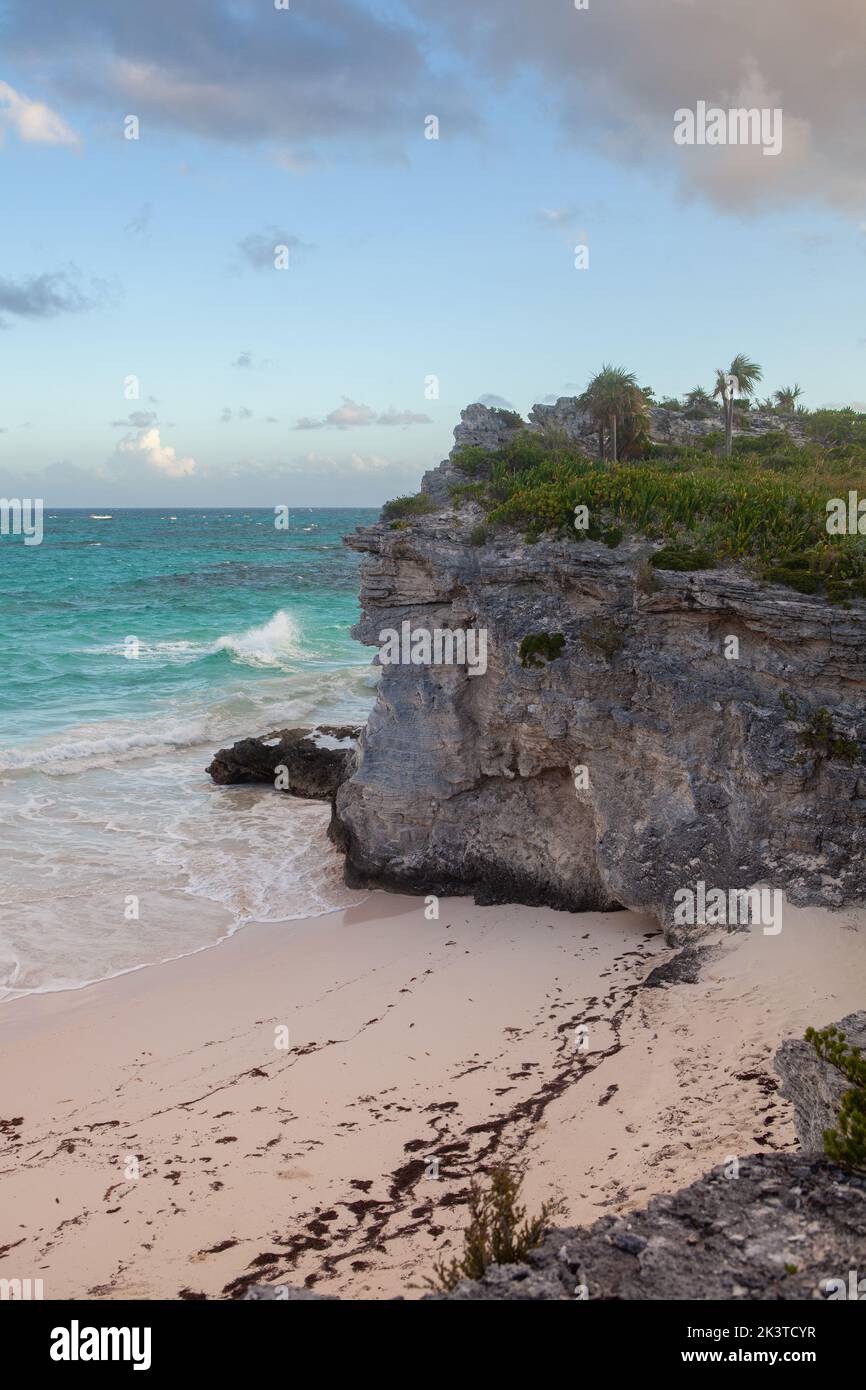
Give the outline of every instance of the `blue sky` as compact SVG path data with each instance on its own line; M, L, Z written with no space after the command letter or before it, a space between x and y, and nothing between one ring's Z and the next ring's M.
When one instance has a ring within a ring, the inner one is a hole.
M445 456L462 407L490 393L525 413L534 401L576 392L605 360L625 364L661 396L712 383L714 370L742 349L763 363L767 390L799 380L809 406L865 400L863 140L853 118L863 102L833 59L834 40L866 37L857 5L832 3L816 36L796 30L780 70L777 31L756 32L749 8L734 0L720 41L712 4L695 3L705 22L704 69L682 27L682 5L666 0L652 17L628 0L581 14L478 0L481 35L461 21L461 6L441 0L433 29L423 6L292 0L288 12L258 0L112 5L106 0L47 0L38 7L0 0L0 173L5 211L0 228L0 485L5 495L41 494L49 505L371 505L416 488L421 472ZM791 145L776 163L750 151L675 151L668 129L676 107L737 91L746 79L790 112ZM290 244L289 270L275 270L268 248ZM788 0L781 14L810 23L808 5ZM590 269L574 269L575 243L589 244ZM664 71L651 57L669 22ZM139 115L140 139L123 138L126 115ZM439 116L439 140L425 140L425 115ZM123 394L130 375L139 378L139 400ZM438 400L424 387L436 375Z

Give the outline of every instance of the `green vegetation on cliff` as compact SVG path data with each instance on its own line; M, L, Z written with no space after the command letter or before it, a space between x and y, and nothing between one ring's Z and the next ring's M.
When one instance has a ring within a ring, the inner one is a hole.
M824 1131L824 1146L828 1157L849 1171L866 1175L866 1061L858 1047L847 1045L846 1035L834 1026L819 1031L808 1027L804 1038L812 1044L817 1055L838 1070L851 1087L842 1094L836 1128Z
M384 505L382 512L383 519L392 522L405 521L417 516L431 513L437 510L436 504L431 497L423 493L395 498Z
M663 542L673 563L664 568L699 569L737 560L746 562L757 575L804 592L822 591L834 603L866 596L866 536L827 534L827 501L855 491L866 499L866 418L849 411L820 412L825 441L797 445L785 431L735 440L732 458L723 458L701 445L649 445L641 458L618 464L587 458L563 435L522 432L496 452L467 446L454 456L455 466L472 481L453 487L454 501L473 500L484 509L487 527L506 526L521 528L530 542L544 533L573 540L604 539L615 545L625 531ZM579 531L575 526L576 507L587 508L591 525Z

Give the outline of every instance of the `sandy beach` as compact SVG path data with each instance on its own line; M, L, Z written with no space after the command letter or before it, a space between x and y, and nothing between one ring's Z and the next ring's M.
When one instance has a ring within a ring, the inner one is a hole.
M361 907L299 923L250 926L216 948L75 991L31 996L0 1006L0 1119L4 1197L0 1243L0 1276L43 1279L45 1299L238 1297L253 1282L315 1283L317 1290L351 1298L418 1297L437 1257L459 1248L469 1180L494 1161L526 1163L525 1197L532 1211L548 1196L563 1200L562 1224L583 1224L680 1186L733 1155L795 1147L789 1105L778 1097L770 1060L778 1042L862 1006L866 961L866 911L787 910L781 935L720 932L698 983L643 989L646 974L672 955L655 923L627 912L574 914L521 907L478 908L468 899L441 900L439 921L425 920L424 900L374 892Z

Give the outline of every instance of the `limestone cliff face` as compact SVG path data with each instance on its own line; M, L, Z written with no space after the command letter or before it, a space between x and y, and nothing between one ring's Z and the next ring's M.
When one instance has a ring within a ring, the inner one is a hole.
M352 879L421 891L473 892L483 901L521 901L571 909L628 907L652 913L670 927L674 892L702 880L710 887L745 888L760 880L784 890L791 901L836 905L866 897L866 603L846 609L726 570L682 574L649 569L651 542L630 540L613 550L594 542L546 541L527 546L518 534L498 532L483 546L470 542L477 510L449 510L448 485L459 477L449 459L422 483L443 508L396 531L383 522L354 534L346 543L363 553L359 639L377 648L383 629L482 628L489 634L487 674L469 675L466 666L384 666L377 701L361 740L353 773L336 794L335 823ZM808 720L821 709L829 711L835 731L860 747L852 762L807 747ZM513 425L478 405L465 412L456 441L492 443ZM521 640L544 633L564 635L561 656L533 669L520 665ZM725 638L739 638L739 659L725 659ZM574 768L587 768L587 789L575 788Z

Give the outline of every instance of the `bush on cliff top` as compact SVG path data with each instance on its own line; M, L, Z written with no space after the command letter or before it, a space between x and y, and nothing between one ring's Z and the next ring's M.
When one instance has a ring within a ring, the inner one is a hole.
M399 497L388 502L384 506L382 512L382 520L392 521L435 512L438 508L433 499L425 493L419 493L414 495Z

